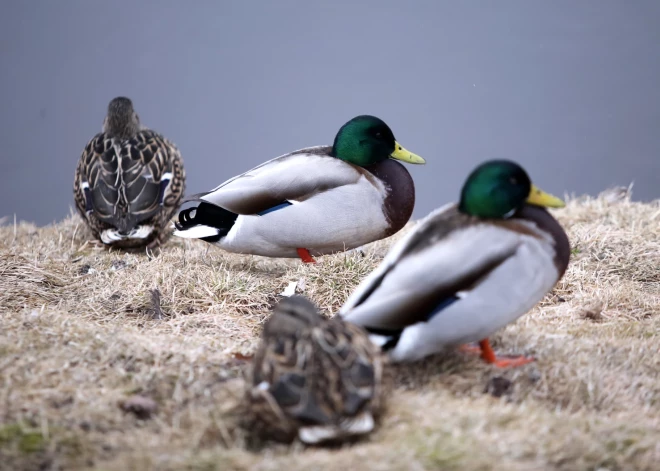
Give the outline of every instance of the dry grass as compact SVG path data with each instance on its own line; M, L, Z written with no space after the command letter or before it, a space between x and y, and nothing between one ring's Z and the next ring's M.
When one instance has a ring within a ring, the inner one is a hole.
M305 449L299 445L248 449L243 431L237 427L244 357L254 351L261 326L277 296L291 282L304 279L304 292L328 314L335 312L356 284L377 265L391 241L382 241L366 248L365 256L355 252L325 258L315 267L294 261L232 255L198 242L172 240L162 252L154 254L109 252L87 241L88 234L76 216L44 229L27 224L0 227L0 468L5 469L210 470L255 469L425 469L516 470L657 469L660 458L660 359L660 203L611 202L601 199L578 198L556 214L569 230L575 253L564 281L535 310L496 336L494 344L505 353L533 354L539 361L523 368L501 371L459 353L396 369L396 386L382 427L366 441L339 449Z

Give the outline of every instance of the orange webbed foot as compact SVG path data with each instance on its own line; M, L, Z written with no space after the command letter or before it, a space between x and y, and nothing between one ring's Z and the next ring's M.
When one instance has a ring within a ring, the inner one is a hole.
M474 345L462 345L458 348L460 352L469 353L480 353L483 360L488 363L500 368L505 368L521 366L533 362L534 358L522 356L516 357L498 357L493 350L488 339L484 339L479 342L478 346Z
M316 261L312 256L308 250L304 248L297 248L298 257L299 256L303 263L316 263Z
M509 358L505 357L497 357L490 344L488 339L484 339L479 342L479 347L481 348L481 352L482 359L488 363L500 368L515 367L524 365L534 361L534 358L521 356Z

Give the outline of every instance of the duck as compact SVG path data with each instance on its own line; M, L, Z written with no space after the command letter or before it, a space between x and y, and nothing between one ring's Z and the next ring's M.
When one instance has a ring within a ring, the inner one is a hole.
M178 209L185 190L185 172L180 151L173 143L158 133L143 126L134 108L132 100L126 97L116 97L109 102L101 131L87 143L80 157L75 172L73 192L76 208L96 239L108 246L123 248L154 247L161 244L171 234L170 221Z
M261 343L254 357L247 381L246 395L250 428L262 437L282 442L291 442L297 438L306 445L316 445L334 443L361 438L373 431L383 411L385 392L383 377L385 361L380 349L372 343L365 331L358 326L344 322L336 317L329 319L321 316L313 302L301 295L294 295L282 299L275 307L271 316L264 325Z
M461 190L459 202L448 204L432 212L392 247L379 266L362 281L338 311L339 316L366 329L374 342L387 352L392 362L416 361L454 347L480 353L483 360L498 367L513 367L529 363L534 358L497 356L491 347L488 337L525 314L549 292L563 276L569 264L570 244L566 232L547 209L566 206L562 200L538 188L519 164L510 160L490 160L479 165L468 176Z
M199 202L196 206L180 211L174 236L204 240L230 252L278 258L299 258L306 263L315 263L315 256L346 251L395 234L409 221L415 202L415 190L412 178L400 161L412 164L425 164L424 159L406 149L397 142L390 127L381 119L371 115L361 115L350 120L339 129L332 146L318 146L305 148L277 157L226 181L209 192L196 194L186 198L186 202Z

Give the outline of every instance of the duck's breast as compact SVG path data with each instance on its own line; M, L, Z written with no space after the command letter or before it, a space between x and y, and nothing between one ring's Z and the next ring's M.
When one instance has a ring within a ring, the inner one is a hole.
M414 183L411 176L405 167L400 163L392 159L388 159L384 161L365 168L371 173L385 184L387 191L387 195L383 203L383 211L387 219L389 226L386 237L394 234L404 227L411 217L415 203L415 190Z

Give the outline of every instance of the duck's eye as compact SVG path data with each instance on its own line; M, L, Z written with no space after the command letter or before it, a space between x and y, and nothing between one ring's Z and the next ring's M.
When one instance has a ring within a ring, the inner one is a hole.
M380 132L376 132L375 135L376 138L380 138L382 137L382 133Z
M513 177L511 177L510 176L509 181L512 185L517 185L518 183L518 182L517 178Z

